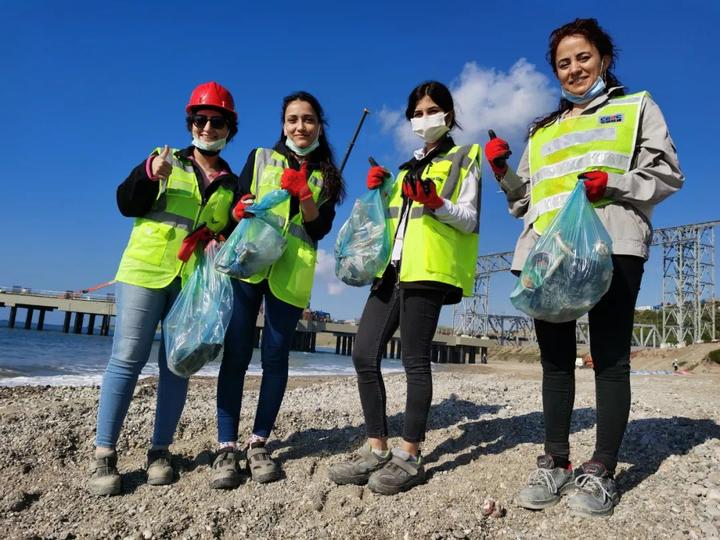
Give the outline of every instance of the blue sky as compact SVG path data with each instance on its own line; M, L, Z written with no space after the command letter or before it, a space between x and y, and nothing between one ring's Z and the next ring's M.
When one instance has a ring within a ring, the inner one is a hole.
M186 146L190 140L184 126L184 106L194 85L215 79L233 91L239 115L239 134L222 154L238 172L252 147L273 145L278 135L281 97L297 89L309 90L321 100L330 121L328 134L340 161L364 106L372 111L345 171L349 199L339 209L333 232L320 244L324 256L313 293L312 306L342 318L359 317L368 290L336 286L331 273L333 241L355 198L362 193L369 154L391 169L408 158L409 124L397 120L410 90L422 80L435 79L448 83L460 98L461 140L484 143L488 126L512 142L514 166L522 153L524 129L529 119L552 108L559 91L544 56L550 30L576 17L594 16L612 34L621 52L615 74L633 91L648 89L665 114L687 178L685 187L655 210L656 228L718 219L719 189L715 162L719 105L713 89L719 85L716 34L720 21L719 3L691 1L681 4L658 2L372 2L274 2L260 8L245 2L46 2L28 1L3 3L3 49L0 60L3 77L0 93L5 122L0 134L3 164L1 225L6 234L0 253L0 284L57 290L84 288L112 279L133 223L115 208L115 188L156 145ZM480 253L512 250L521 224L509 216L488 167L484 164ZM660 262L656 253L648 263L639 305L660 302ZM494 277L490 303L494 313L515 313L508 300L513 281L509 276Z

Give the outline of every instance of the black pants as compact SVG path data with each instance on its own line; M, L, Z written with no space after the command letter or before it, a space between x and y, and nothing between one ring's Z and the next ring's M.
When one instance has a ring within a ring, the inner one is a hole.
M406 373L407 393L403 432L403 439L408 442L418 443L424 440L428 415L432 397L432 380L430 362L431 345L446 292L427 289L403 289L394 287L391 280L389 284L371 292L361 318L352 357L357 374L358 386L368 437L379 438L388 436L386 409L386 394L380 367L381 359L387 343L399 325L402 345L401 358Z
M596 394L597 422L596 445L592 460L603 463L612 474L617 464L617 457L628 421L631 397L630 384L630 351L634 318L634 309L643 273L644 259L633 256L613 256L613 277L609 290L589 313L590 348L594 366ZM569 432L575 392L574 366L576 355L575 321L564 323L553 323L535 320L535 328L540 348L543 371L542 395L545 426L545 451L561 463L569 459Z

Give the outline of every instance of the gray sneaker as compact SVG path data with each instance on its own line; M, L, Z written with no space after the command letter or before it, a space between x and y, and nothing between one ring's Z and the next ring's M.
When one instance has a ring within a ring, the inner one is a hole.
M239 468L239 459L237 454L233 448L228 447L220 450L217 455L213 463L211 476L210 487L214 489L233 489L238 487L241 483L242 479Z
M99 496L117 495L121 492L122 482L121 477L117 469L117 455L114 451L110 456L93 459L90 470L91 476L88 485L88 490L92 495Z
M389 451L385 457L380 456L373 451L368 443L359 449L350 459L330 466L328 473L330 480L340 485L349 484L362 485L367 483L372 473L382 468L392 458Z
M526 509L539 510L552 506L560 500L561 496L566 494L574 488L573 477L573 470L555 466L552 456L548 455L542 455L537 458L537 468L529 475L526 487L521 490L515 497L515 504Z
M369 489L374 492L385 495L393 495L411 488L425 481L425 470L420 455L418 455L417 460L411 459L409 453L393 448L392 457L383 468L378 470L371 474L368 483Z
M147 483L151 485L164 485L171 484L174 479L174 471L171 462L171 453L166 449L158 449L154 450L150 450L147 455Z
M586 517L595 517L612 515L614 508L618 503L620 498L619 492L615 481L602 463L590 461L583 464L576 472L575 485L578 491L568 499L568 506L574 514Z

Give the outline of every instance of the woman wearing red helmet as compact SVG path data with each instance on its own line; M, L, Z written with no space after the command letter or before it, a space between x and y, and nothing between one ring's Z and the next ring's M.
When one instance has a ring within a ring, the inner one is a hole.
M89 484L89 491L95 495L112 495L120 493L122 484L117 468L116 444L140 373L149 358L157 326L163 321L180 290L184 280L192 271L196 262L196 249L201 249L192 232L202 229L205 239L226 229L237 186L237 178L219 153L237 131L237 118L231 93L218 83L208 82L195 88L186 107L188 131L192 134L192 145L184 149L157 148L135 168L117 190L117 203L122 214L136 219L117 273L117 316L111 356L102 382L98 409L96 447ZM170 484L174 478L169 448L185 402L188 380L177 376L168 370L162 339L158 356L159 373L158 394L152 445L147 458L148 483L152 485Z
M211 488L234 489L241 481L238 462L240 458L237 445L242 396L245 374L252 356L257 316L263 301L265 318L261 346L262 380L252 433L245 445L248 469L254 481L262 483L279 479L280 470L265 447L281 405L288 378L289 351L295 329L304 309L308 306L317 258L317 242L330 232L335 214L335 206L343 198L344 186L327 139L323 109L317 99L307 92L298 92L284 98L281 117L282 128L279 139L272 148L258 148L252 151L239 177L239 190L260 201L266 195L280 188L286 189L292 196L271 210L276 218L287 224L283 233L288 244L281 257L266 270L243 280L233 279L234 297L234 310L226 335L224 354L218 379L217 402L217 416L219 451L212 467ZM245 195L234 208L235 219L252 219L250 199Z

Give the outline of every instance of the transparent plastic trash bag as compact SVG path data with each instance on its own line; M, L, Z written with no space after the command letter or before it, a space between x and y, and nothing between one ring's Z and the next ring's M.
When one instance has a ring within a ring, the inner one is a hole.
M213 261L220 248L212 245L200 258L197 266L176 299L163 324L163 329L168 368L176 375L187 378L218 357L223 347L225 334L233 311L233 291L230 277L215 271Z
M555 323L572 321L586 314L609 289L613 272L611 239L585 195L584 182L577 184L564 206L551 223L529 254L515 288L511 294L511 302L518 309L534 318Z
M285 190L275 190L268 193L259 201L248 207L248 211L252 213L253 217L243 219L223 245L215 260L215 267L218 271L240 279L249 277L266 269L281 257L288 243L282 233L283 226L279 217L268 211L288 199L289 193Z
M392 186L394 181L392 176L386 178L381 188L371 190L355 201L349 217L339 231L335 246L335 256L336 260L335 271L337 277L346 284L353 286L362 286L371 284L376 275L384 269L390 256L391 243L390 232L386 225L387 207L386 200L387 192Z

